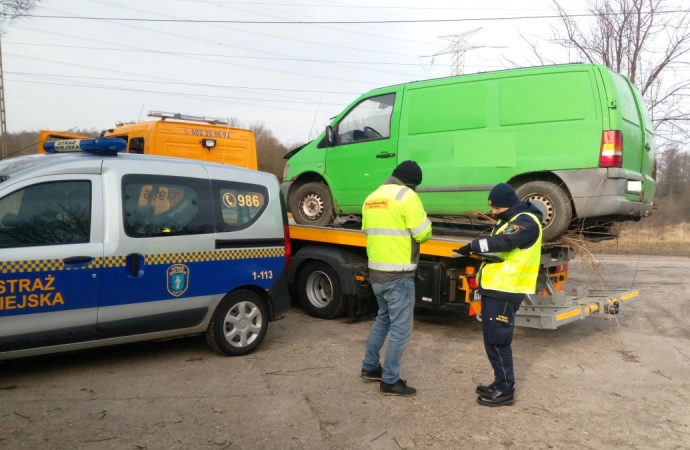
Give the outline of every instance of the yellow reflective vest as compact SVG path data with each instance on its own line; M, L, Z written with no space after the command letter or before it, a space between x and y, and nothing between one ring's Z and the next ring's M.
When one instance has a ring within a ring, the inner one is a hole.
M539 227L539 236L531 247L524 249L517 248L507 252L498 252L504 262L497 263L483 263L479 275L479 283L482 288L492 290L513 293L520 293L531 294L535 293L541 255L542 230L540 221L533 213L523 212L516 215L500 227L494 229L492 235L502 234L509 223L513 221L521 214L529 215L536 221Z
M419 252L419 244L431 239L432 227L416 191L398 184L384 184L366 198L362 211L362 229L367 237L367 245L368 265L369 269L387 272L411 272L416 270Z

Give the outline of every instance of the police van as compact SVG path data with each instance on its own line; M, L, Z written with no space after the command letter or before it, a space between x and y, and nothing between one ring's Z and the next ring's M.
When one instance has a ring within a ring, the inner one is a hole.
M246 355L258 347L265 336L269 322L285 317L290 301L287 286L290 241L285 204L275 175L236 167L175 158L117 153L126 148L125 140L113 138L50 141L44 145L48 154L23 156L0 161L0 360L5 359L204 333L211 348L225 355Z

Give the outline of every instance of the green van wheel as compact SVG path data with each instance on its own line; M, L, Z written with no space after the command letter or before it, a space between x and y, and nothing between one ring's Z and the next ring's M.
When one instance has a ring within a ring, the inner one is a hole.
M290 209L297 224L308 225L321 226L330 224L335 219L333 204L333 200L328 186L322 183L316 182L309 182L297 188L289 197Z
M566 231L572 219L572 206L567 194L562 188L553 183L544 181L529 182L517 187L516 192L520 199L531 202L541 209L544 214L542 225L543 241L555 241Z

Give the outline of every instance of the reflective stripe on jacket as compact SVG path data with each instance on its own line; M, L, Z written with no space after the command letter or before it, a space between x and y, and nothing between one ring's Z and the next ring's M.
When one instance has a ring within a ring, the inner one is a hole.
M479 283L482 288L504 292L533 294L535 291L541 256L542 230L540 222L534 214L525 212L516 215L504 224L494 230L491 235L502 234L510 222L514 221L520 214L525 214L533 218L539 226L539 236L533 245L525 249L516 248L508 252L497 252L504 261L499 263L483 263L479 275Z
M411 272L416 270L419 254L419 244L427 241L431 236L432 231L430 222L418 196L411 188L397 184L384 184L366 198L362 212L362 229L367 236L367 245L368 265L370 269L386 272Z

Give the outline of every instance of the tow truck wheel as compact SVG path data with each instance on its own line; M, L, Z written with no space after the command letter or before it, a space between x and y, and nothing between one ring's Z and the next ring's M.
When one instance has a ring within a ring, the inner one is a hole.
M347 304L342 297L342 291L340 281L338 276L335 272L328 264L321 262L308 262L300 272L298 283L298 293L301 305L309 315L324 319L332 319L340 317L345 313Z
M268 324L268 314L265 301L255 293L242 290L227 295L221 300L212 317L206 333L206 339L210 347L219 353L231 356L240 356L249 354L259 346L267 332Z
M562 188L553 183L544 181L534 181L523 184L516 189L516 193L521 200L530 202L538 206L544 215L542 222L542 227L543 241L553 241L560 237L567 229L572 218L572 207L568 196Z
M329 189L327 185L317 182L310 182L299 187L289 196L290 209L297 224L321 226L326 225L332 222L334 218L333 200Z

